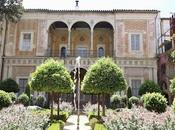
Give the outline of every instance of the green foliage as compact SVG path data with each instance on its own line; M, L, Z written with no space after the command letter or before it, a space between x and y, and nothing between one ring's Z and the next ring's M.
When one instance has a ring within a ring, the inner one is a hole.
M107 58L100 58L96 63L91 66L90 67L83 80L82 84L82 88L81 88L83 92L90 93L100 94L101 93L109 94L113 94L114 92L124 90L126 87L126 82L124 78L122 70L111 60L113 59Z
M0 90L0 109L2 109L4 107L8 107L12 102L11 98L10 98L9 94L4 91Z
M30 85L26 84L28 85L26 85L25 94L27 94L27 95L30 99L31 95L31 90Z
M61 111L59 113L59 117L56 115L54 115L54 119L56 120L60 120L64 122L66 122L66 120L67 120L69 116L69 112Z
M8 92L15 92L15 93L19 91L19 87L17 83L15 82L17 81L13 81L15 80L8 78L10 79L8 79L1 81L0 86L0 90L2 90Z
M172 106L172 108L175 113L175 97L173 101L171 108Z
M21 17L24 9L22 5L22 1L20 0L1 0L0 3L0 21L4 19L4 17L7 21L8 20L12 22L15 22L19 20Z
M45 97L41 96L38 96L36 99L36 105L42 107L44 107L45 103Z
M53 59L48 59L42 64L38 67L37 67L36 71L32 73L31 78L29 82L29 84L33 90L40 91L53 92L64 93L68 93L73 92L74 86L73 82L70 75L62 63Z
M28 106L29 104L29 97L24 93L22 93L18 98L18 102L24 105L24 106Z
M14 92L10 92L9 95L12 101L16 101L17 97L15 93Z
M160 113L165 112L167 106L167 102L166 98L159 93L148 93L144 95L143 95L142 99L143 99L144 106L147 110L152 111L154 111Z
M175 50L172 51L170 56L174 63L175 61Z
M133 104L134 105L139 105L140 100L139 99L138 97L133 96L129 98L129 105L128 103L129 106L127 107L131 108Z
M54 124L53 122L47 130L62 130L62 126L63 124L59 122L54 122Z
M128 98L132 97L132 91L130 86L128 86L127 89L127 98L130 99Z
M107 129L104 125L100 123L96 123L94 129L95 130L107 130Z
M140 86L139 91L139 95L141 95L141 96L147 93L158 92L156 93L161 93L161 91L160 86L153 81L151 80L147 80Z
M175 78L174 77L173 79L169 81L171 82L170 89L173 94L175 94Z

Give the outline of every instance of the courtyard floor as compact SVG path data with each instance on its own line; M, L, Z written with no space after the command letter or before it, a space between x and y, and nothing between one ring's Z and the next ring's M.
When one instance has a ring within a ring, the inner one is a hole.
M77 120L78 116L76 115L71 115L68 119L64 127L64 130L77 130ZM89 121L86 115L80 115L80 117L79 130L92 130L90 126L86 125L86 123L87 125Z

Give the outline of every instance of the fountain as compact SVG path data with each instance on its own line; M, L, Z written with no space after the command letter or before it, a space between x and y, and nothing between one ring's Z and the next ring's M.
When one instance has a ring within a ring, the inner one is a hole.
M79 130L79 125L80 111L80 61L81 57L80 56L76 58L76 63L74 73L74 83L77 83L77 94L75 90L74 97L74 104L75 108L77 111L77 116L78 114L77 121L77 130ZM77 97L77 106L76 103L76 95ZM76 74L78 74L77 78L76 75Z

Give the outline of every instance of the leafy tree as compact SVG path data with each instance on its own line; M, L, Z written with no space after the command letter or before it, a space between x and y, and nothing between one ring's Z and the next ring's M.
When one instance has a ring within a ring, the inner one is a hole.
M17 93L19 91L19 87L17 83L15 83L17 82L12 79L10 77L9 79L3 80L0 84L0 90L2 90L8 92L12 92Z
M161 93L161 89L160 86L153 81L151 80L147 80L140 86L139 91L139 95L142 96L143 94L156 92Z
M33 90L38 91L50 92L51 98L51 119L53 116L53 96L54 92L58 93L58 117L59 115L59 93L69 93L73 92L74 88L74 84L72 80L70 75L62 63L53 59L48 59L35 70L36 71L32 73L31 78L29 82L29 84Z
M82 91L87 93L102 94L102 104L103 110L102 114L105 115L105 111L104 98L106 94L113 94L117 91L120 91L126 89L126 82L123 75L122 70L111 60L113 59L107 58L101 58L94 64L90 67L88 72L86 74L83 80L82 85ZM98 113L99 115L99 112Z
M23 9L24 11L22 4L22 0L0 0L0 22L1 20L4 24L5 22L5 27L1 29L4 29L5 34L4 37L3 49L2 54L4 58L5 54L5 50L7 39L7 35L9 22L13 22L13 23L18 21L21 17L23 13ZM1 72L1 79L2 81L3 73L4 63L4 59L3 57L2 59L1 65L2 63Z

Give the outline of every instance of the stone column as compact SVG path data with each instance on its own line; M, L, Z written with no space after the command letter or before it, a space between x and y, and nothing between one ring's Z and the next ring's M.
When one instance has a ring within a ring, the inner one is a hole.
M91 37L90 50L90 55L93 55L93 27L91 30Z
M71 50L70 52L71 48L70 50L71 42L71 29L69 27L68 32L68 43L67 50L67 54L70 55L70 54Z

